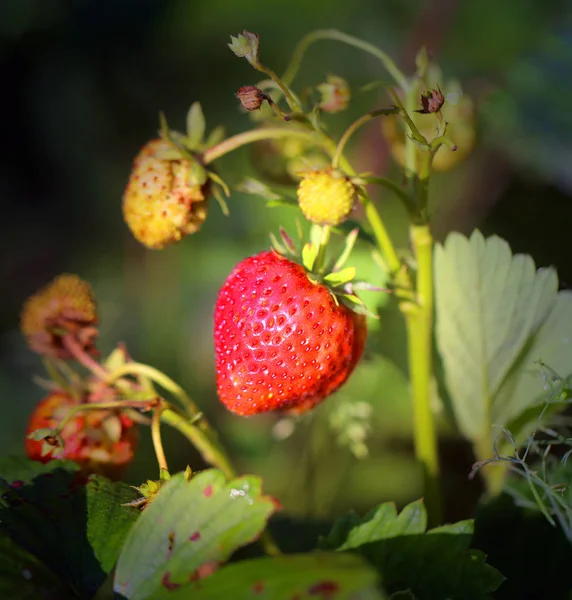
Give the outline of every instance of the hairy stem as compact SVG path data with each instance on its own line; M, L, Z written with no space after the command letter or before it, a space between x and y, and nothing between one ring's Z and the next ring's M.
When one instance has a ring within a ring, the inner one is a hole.
M72 355L75 360L87 369L94 375L100 379L105 379L107 376L107 371L93 358L88 354L80 343L70 334L62 336L62 344Z
M282 80L286 85L290 85L297 74L306 51L314 42L321 40L331 40L341 42L362 50L374 56L379 59L386 70L394 80L402 89L406 90L408 86L407 80L390 56L374 45L355 37L334 29L326 29L324 30L317 30L307 35L300 41L293 54L291 61L282 78Z
M106 383L110 384L126 375L143 376L156 383L169 392L178 399L191 418L196 418L202 414L196 405L186 393L184 389L163 373L154 367L140 363L134 362L128 362L123 365L113 372L106 375Z
M320 139L314 132L286 127L265 127L246 131L228 138L206 150L203 156L203 160L205 164L209 164L223 156L245 145L262 140L273 139L296 138L316 144L320 146Z
M160 401L154 411L151 422L151 432L153 445L160 471L164 470L168 472L168 466L162 442L160 427L161 425L161 414L164 409L164 404Z
M251 65L258 71L263 73L272 79L282 92L289 106L292 111L299 112L302 110L299 102L287 85L279 78L275 72L258 62L250 62Z
M332 158L332 167L337 168L343 151L348 141L355 132L367 122L379 116L383 116L397 114L400 112L398 108L391 108L387 109L381 109L372 111L362 116L352 123L344 133L338 143L334 154Z

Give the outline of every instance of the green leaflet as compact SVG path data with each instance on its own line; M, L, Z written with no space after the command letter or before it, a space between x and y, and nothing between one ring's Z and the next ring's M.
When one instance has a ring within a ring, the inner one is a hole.
M449 235L444 245L437 245L435 251L436 329L437 345L442 358L446 383L455 417L463 434L474 442L487 439L492 434L498 435L493 426L503 427L542 399L544 382L539 376L535 361L542 360L565 377L572 369L572 294L558 291L557 275L552 268L537 270L530 256L512 254L507 242L495 236L486 239L476 230L469 239L456 233Z
M218 564L227 560L236 549L257 539L276 507L272 498L261 495L261 480L252 476L243 477L227 482L220 471L210 469L200 473L187 482L182 474L176 475L164 485L130 532L118 562L115 577L114 590L130 600L139 600L152 597L165 586L169 588L188 581L202 566Z
M153 596L154 600L216 600L230 597L234 600L249 600L253 598L264 600L279 600L333 598L341 600L383 600L386 596L376 589L377 574L363 559L354 555L343 553L327 553L317 552L309 554L286 555L275 558L263 558L244 561L224 567L209 577L192 582L174 590L165 590Z
M411 592L414 597L426 599L461 598L484 599L501 584L504 578L499 572L485 562L485 554L469 548L473 530L473 522L468 520L426 531L427 517L424 504L420 500L407 505L399 514L392 503L382 504L362 518L353 513L338 520L327 537L322 539L319 544L322 549L352 550L363 556L378 570L385 590L389 593Z

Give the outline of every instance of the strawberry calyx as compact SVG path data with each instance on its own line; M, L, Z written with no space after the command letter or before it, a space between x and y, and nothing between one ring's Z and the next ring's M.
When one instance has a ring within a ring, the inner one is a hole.
M378 288L364 281L356 280L356 268L352 266L344 266L348 259L353 249L359 233L359 228L353 229L345 238L343 250L335 260L326 261L325 265L320 264L320 251L324 249L322 244L324 228L319 226L313 225L311 229L310 241L302 244L302 236L299 230L299 243L296 243L284 228L280 228L280 241L271 233L272 250L278 255L289 259L303 267L306 271L309 280L316 284L320 284L327 288L336 304L341 304L356 313L377 319L379 316L369 310L356 292L360 290L367 290L390 291L384 288Z
M199 102L193 102L187 114L187 130L186 134L170 129L164 114L160 112L160 136L170 147L158 152L156 157L162 160L173 161L186 160L190 165L188 182L190 186L203 188L208 187L219 204L224 215L228 216L229 212L226 200L230 195L230 188L222 178L212 170L208 170L204 163L204 152L219 143L224 138L225 132L222 127L215 127L206 138L206 124L203 112Z
M130 486L140 493L141 497L134 500L128 503L123 504L123 506L129 506L144 509L154 500L160 490L171 478L170 473L165 469L161 469L159 480L148 480L139 486ZM191 467L187 466L184 472L185 481L189 482L193 474Z

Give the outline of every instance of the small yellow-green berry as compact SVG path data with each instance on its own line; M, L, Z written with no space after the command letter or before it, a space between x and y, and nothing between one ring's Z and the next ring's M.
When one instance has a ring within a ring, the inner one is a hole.
M337 225L346 220L350 213L357 198L357 194L355 186L345 174L333 168L311 171L302 174L302 179L298 187L297 193L300 208L306 219L313 223L323 225Z

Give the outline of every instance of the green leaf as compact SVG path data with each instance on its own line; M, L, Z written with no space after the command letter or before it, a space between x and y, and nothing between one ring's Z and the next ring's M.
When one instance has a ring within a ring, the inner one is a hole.
M46 474L56 470L64 470L72 473L79 470L77 463L71 461L57 460L50 461L45 464L38 461L34 461L24 456L11 456L7 457L0 457L0 479L10 484L17 482L21 485L31 483L33 479L39 475Z
M0 480L0 492L6 504L0 508L0 531L6 534L16 543L39 560L81 594L90 596L95 593L115 564L127 532L139 514L137 510L121 505L133 500L137 493L125 484L111 482L103 477L93 476L86 480L82 474L57 469L52 472L40 475L29 484L21 486L9 486L5 480Z
M0 535L0 598L12 600L71 600L78 597L70 590L65 588L63 584L42 564L34 557L15 544L10 538Z
M189 580L201 566L226 561L236 549L257 539L275 508L273 499L261 495L261 483L258 478L250 476L243 477L227 482L221 472L213 469L200 472L187 483L182 473L174 476L161 490L129 534L117 566L114 590L131 600L154 597L162 587L171 587Z
M227 566L208 577L170 591L166 589L154 596L154 600L187 600L218 600L222 598L231 598L235 600L248 600L255 598L262 600L282 600L322 598L373 600L382 600L386 596L376 589L377 573L364 561L357 556L344 553L313 553L247 560Z
M533 260L527 255L512 255L507 242L495 236L485 239L478 230L468 239L456 233L450 235L443 246L437 245L435 252L436 322L437 343L443 362L446 382L457 422L464 435L474 441L490 436L492 425L503 426L538 401L543 381L534 382L534 375L530 373L534 360L555 360L563 369L572 370L572 296L568 293L557 293L558 281L553 269L536 270Z
M409 591L415 596L425 599L460 598L485 598L501 584L504 578L501 574L485 562L485 556L481 552L468 549L473 529L472 521L463 521L456 524L439 527L426 532L426 510L421 500L407 505L401 513L397 513L394 504L384 503L360 520L354 514L336 523L328 537L320 540L320 549L352 550L359 553L378 569L386 591L390 593Z
M395 506L389 503L382 504L374 511L365 517L361 524L353 527L350 531L345 541L337 550L348 550L357 548L365 543L395 537L401 535L421 534L425 532L427 524L426 512L421 499L406 506L399 515Z
M492 419L494 423L506 423L512 434L520 438L530 429L512 428L512 422L522 414L526 408L542 405L550 394L550 384L547 380L546 371L537 361L541 361L564 378L569 377L572 372L572 297L571 291L560 291L555 297L548 315L527 344L514 367L507 377L500 389L493 407ZM554 403L558 404L558 398L554 398ZM561 410L566 405L560 405Z
M206 127L204 115L200 102L194 102L190 107L188 112L186 121L188 145L191 148L197 148L202 143Z

